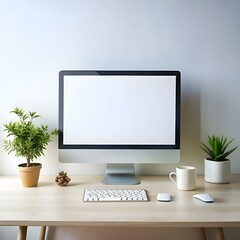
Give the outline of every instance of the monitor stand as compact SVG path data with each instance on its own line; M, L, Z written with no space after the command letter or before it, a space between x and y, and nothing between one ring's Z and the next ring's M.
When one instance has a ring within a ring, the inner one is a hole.
M134 165L135 164L107 164L107 166L105 172L105 176L102 181L103 184L110 185L135 185L140 183L135 174Z

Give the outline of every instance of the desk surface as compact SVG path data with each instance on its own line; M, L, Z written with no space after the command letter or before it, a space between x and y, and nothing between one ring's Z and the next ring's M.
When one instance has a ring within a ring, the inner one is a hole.
M197 178L197 189L193 191L185 191L177 190L174 184L165 176L156 177L154 176L140 177L141 184L133 186L106 186L100 183L101 177L92 176L72 177L72 180L67 187L59 187L54 181L54 177L47 177L41 176L38 188L26 188L22 187L19 177L0 177L0 225L11 226L21 225L38 226L44 225L53 226L129 226L154 227L240 227L240 175L233 175L230 184L214 184L206 183L201 176ZM119 189L122 188L136 189L146 189L150 200L149 202L116 202L84 203L82 200L83 190L89 188L104 188ZM214 198L214 203L205 203L193 198L193 194L207 192ZM156 197L158 192L169 192L172 196L172 202L157 202Z

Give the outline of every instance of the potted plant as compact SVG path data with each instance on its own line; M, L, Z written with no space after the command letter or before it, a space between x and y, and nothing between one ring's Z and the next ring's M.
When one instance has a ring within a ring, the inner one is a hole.
M48 143L52 141L54 135L57 135L58 133L57 129L55 129L49 133L48 126L44 125L37 126L33 124L33 120L40 117L36 112L30 112L26 113L21 108L16 108L11 112L18 116L18 121L12 121L7 124L4 124L4 129L7 133L7 139L5 139L3 145L8 154L15 152L15 156L19 157L23 157L26 159L26 163L19 164L18 167L20 175L22 182L25 187L33 187L37 186L40 170L42 166L41 163L33 163L33 160L36 159L42 155L44 155L43 151L45 150Z
M222 136L220 137L213 135L212 136L208 136L208 145L201 143L201 147L203 151L207 153L209 157L205 159L205 181L213 183L228 183L230 179L231 169L231 163L229 159L227 158L237 147L232 148L228 149L229 145L233 142L234 139L228 140L227 137Z

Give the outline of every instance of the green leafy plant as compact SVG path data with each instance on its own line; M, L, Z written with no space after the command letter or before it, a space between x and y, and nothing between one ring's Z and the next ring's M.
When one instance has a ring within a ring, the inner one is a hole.
M33 124L33 120L40 117L36 112L30 112L26 113L21 108L16 108L10 112L16 114L20 120L16 121L12 121L7 124L4 124L5 129L3 130L7 132L7 138L11 139L5 139L3 145L8 154L15 151L15 156L20 157L25 157L27 162L26 166L29 167L31 166L31 160L36 159L42 155L44 155L43 151L45 150L48 143L52 141L54 135L58 135L58 130L56 129L49 133L48 126L44 125L36 126Z
M231 148L233 149L227 150L227 149L234 139L229 140L225 137L224 136L220 137L214 135L212 136L208 136L208 142L209 146L203 143L201 143L201 147L204 152L206 152L209 156L209 160L216 161L225 161L228 155L229 155L238 147Z

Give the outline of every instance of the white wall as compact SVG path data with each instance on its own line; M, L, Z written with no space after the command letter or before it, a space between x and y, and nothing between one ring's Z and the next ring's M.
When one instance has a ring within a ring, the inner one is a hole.
M11 118L9 111L18 106L28 110L36 111L43 116L42 122L49 125L51 129L57 126L58 118L58 72L63 69L146 69L169 70L176 69L182 71L182 99L181 164L190 164L197 167L199 174L203 173L203 154L199 147L200 141L206 140L208 134L223 134L231 138L235 137L235 144L240 146L239 125L240 110L239 105L240 96L239 92L240 86L239 76L240 68L240 1L234 0L205 0L201 1L193 0L101 0L50 0L35 1L21 0L0 0L0 94L1 98L0 119L0 133L3 129L3 123L7 123ZM70 174L103 174L104 166L100 165L83 165L59 164L57 157L57 140L48 146L45 156L41 160L44 166L42 174L55 174L62 169ZM1 146L0 151L0 175L17 175L16 165L22 161L6 154ZM166 174L174 169L174 165L155 165L136 166L138 173L151 174ZM232 163L232 172L240 174L240 166L239 159L240 147L231 155ZM1 143L5 137L3 132L0 136ZM64 239L63 233L56 239ZM56 230L52 236L56 235L60 230Z

